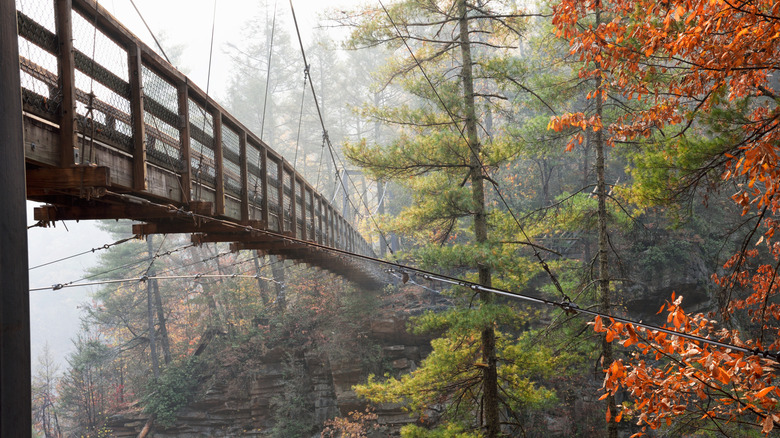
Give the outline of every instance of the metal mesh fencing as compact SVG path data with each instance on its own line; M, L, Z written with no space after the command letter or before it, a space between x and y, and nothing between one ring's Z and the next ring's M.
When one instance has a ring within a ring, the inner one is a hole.
M304 220L305 214L303 198L301 196L300 183L300 181L296 181L295 194L294 198L296 203L295 213L296 235L300 237L303 233L304 225L305 227Z
M268 186L269 208L269 228L276 231L280 231L280 223L278 215L279 209L279 204L278 189L279 185L278 162L269 157L266 165Z
M55 116L58 112L62 99L62 94L58 84L57 74L58 66L56 55L57 51L54 3L50 1L30 0L16 0L21 81L24 108L52 121L56 121Z
M313 219L315 231L314 235L314 239L319 242L323 235L322 229L320 223L324 228L325 224L322 217L322 206L320 201L315 198Z
M291 213L293 196L292 191L292 177L290 173L285 169L283 169L283 210L284 230L292 230L292 218Z
M231 129L223 125L222 130L223 166L223 176L225 191L227 193L239 197L242 195L240 158L240 142L239 135Z
M191 140L190 144L193 181L202 184L207 184L214 188L216 180L214 142L213 134L214 130L213 116L205 110L205 108L190 98L188 104L189 109L190 131Z
M251 143L247 143L246 150L247 156L248 182L248 195L249 201L255 208L262 209L262 195L261 152L258 147Z
M314 240L315 220L314 201L313 196L313 192L309 190L305 190L306 202L306 223L307 231L306 235L309 240Z
M126 152L132 152L132 125L130 105L130 92L127 51L94 26L94 17L90 19L75 11L72 15L74 53L77 111L78 130L86 136L108 141ZM84 153L81 159L93 160Z
M179 128L180 120L178 113L178 94L175 86L147 67L143 65L141 69L144 97L143 103L144 109L144 120L146 135L147 160L157 165L175 172L181 172L184 167Z

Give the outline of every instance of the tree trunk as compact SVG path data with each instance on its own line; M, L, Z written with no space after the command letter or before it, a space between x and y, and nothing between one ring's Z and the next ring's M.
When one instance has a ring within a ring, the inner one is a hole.
M276 255L270 255L270 259L273 277L275 283L276 293L276 306L278 311L282 311L286 308L285 285L285 274L283 265L284 261Z
M153 289L157 314L157 317L160 329L160 343L163 353L164 362L167 366L171 361L171 356L169 338L167 330L166 320L160 292L159 285L157 280L151 280Z
M269 287L266 280L260 278L260 274L261 266L260 267L258 252L254 250L254 255L253 260L261 299L264 305L268 303L269 299L267 294Z
M474 203L474 225L475 237L478 244L482 244L487 241L487 219L485 209L484 182L484 170L479 158L480 144L477 132L476 114L469 28L466 4L466 0L458 0L458 10L461 54L463 64L461 73L463 85L466 130L470 157L472 196ZM485 365L483 369L483 412L485 428L487 438L495 438L501 434L500 427L497 368L495 345L495 333L491 324L483 328L481 336L482 346L482 360ZM478 267L479 283L485 286L491 286L491 272L488 266L480 264ZM483 304L492 303L493 295L486 292L480 292L480 299Z
M594 132L597 158L596 164L597 180L598 214L598 257L599 275L598 286L601 311L608 314L611 308L611 300L609 288L609 268L606 203L607 191L605 177L605 148L603 134L603 129ZM606 400L610 420L607 424L607 434L609 438L617 438L617 424L614 420L617 412L614 396L609 393ZM603 120L603 92L601 75L596 75L596 112L599 120ZM604 368L610 366L613 361L613 355L612 344L602 337L602 359ZM600 9L596 8L596 27L600 21ZM600 69L600 64L596 67Z
M155 380L159 378L159 366L155 340L156 329L154 320L153 303L153 288L151 284L151 280L146 280L147 302L148 332L150 347L150 353L152 365L152 370ZM153 242L153 238L151 235L147 237L147 249L150 258L154 257ZM153 260L147 272L147 276L151 277L155 276L155 270Z

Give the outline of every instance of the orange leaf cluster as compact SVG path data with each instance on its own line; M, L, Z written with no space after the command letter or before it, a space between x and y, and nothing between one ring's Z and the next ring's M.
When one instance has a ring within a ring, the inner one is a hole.
M621 94L626 99L644 101L642 110L627 114L606 129L600 120L592 121L582 114L568 114L550 121L550 129L560 130L569 127L609 131L611 140L646 137L658 130L687 121L692 124L719 109L733 111L735 118L731 131L735 140L725 159L723 178L734 182L738 189L732 198L746 212L757 211L766 230L756 245L764 244L776 263L748 267L751 259L760 260L757 248L742 250L725 265L730 274L712 277L723 287L739 286L751 292L746 298L730 302L724 317L744 309L762 333L756 340L743 340L738 331L719 329L703 315L687 315L675 297L663 306L669 327L681 332L712 337L751 349L780 350L780 306L777 302L780 264L780 246L772 241L779 224L771 217L780 210L780 162L777 151L780 140L780 93L776 81L780 48L780 2L765 0L734 2L719 0L615 0L607 3L599 0L562 0L555 6L553 20L558 36L569 39L571 52L584 63L579 77L600 77L601 93ZM670 424L675 416L694 413L702 418L746 420L751 416L766 435L780 425L778 413L780 394L775 383L776 363L754 356L701 344L691 340L615 322L596 320L593 325L597 332L604 332L607 340L635 349L633 359L607 364L604 390L613 393L623 386L633 395L636 403L625 409L643 426L653 428ZM598 13L601 21L588 25L588 17Z
M773 361L731 350L717 348L678 336L610 320L607 324L598 316L594 323L595 331L605 333L607 339L635 349L632 360L616 360L605 369L604 399L608 393L615 394L622 386L634 397L634 405L624 405L614 421L620 421L624 413L633 417L644 430L670 425L674 417L685 414L695 414L702 418L727 419L752 415L767 434L778 425L777 405L780 400L780 391L773 383ZM723 341L733 342L752 349L753 343L742 343L733 333L726 331L715 331L713 322L701 315L690 316L682 310L679 299L665 303L661 310L667 312L668 328L696 336L715 337Z
M596 0L563 0L555 6L553 20L558 35L570 41L572 53L586 63L579 75L584 77L598 75L602 78L601 93L616 92L630 99L645 100L648 107L628 115L609 127L613 140L649 136L653 130L677 124L698 114L705 114L721 105L724 96L730 101L749 97L755 102L742 125L744 141L730 163L726 177L743 176L748 183L734 198L746 207L750 205L777 207L775 199L780 178L776 146L780 141L780 108L780 94L773 89L772 77L777 67L776 58L780 49L780 7L777 2L766 0L734 3L715 0L676 0L661 2L653 0L618 0L607 3ZM602 128L601 120L585 120L584 116L573 114L551 121L551 129L557 129L569 119L575 122L571 126ZM583 20L598 8L602 21L596 25L583 25Z

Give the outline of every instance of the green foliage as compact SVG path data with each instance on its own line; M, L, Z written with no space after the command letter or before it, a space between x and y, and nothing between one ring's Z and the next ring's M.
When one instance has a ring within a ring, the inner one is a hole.
M520 325L523 315L505 305L483 305L476 309L455 308L443 313L427 313L415 320L413 325L416 333L436 331L444 334L431 342L433 351L414 372L396 377L385 375L384 380L372 375L366 384L355 386L356 393L374 403L403 403L412 415L423 416L431 406L437 405L442 411L443 427L439 433L463 432L457 424L471 424L481 390L482 370L486 365L482 362L480 333L485 326L504 325L511 327ZM556 400L555 393L534 383L560 371L573 358L565 355L554 355L552 350L536 343L537 332L513 333L509 331L496 331L496 349L499 360L498 371L502 405L512 412L543 408Z
M284 364L282 391L271 399L271 408L274 425L270 432L270 436L274 438L300 437L312 435L317 425L313 413L314 405L310 393L311 384L308 373L301 361L292 356L288 356Z
M484 435L476 431L470 431L463 425L455 423L448 423L446 424L437 426L431 429L427 429L416 425L408 425L403 427L401 431L401 438L480 438Z
M202 371L202 365L198 357L190 357L179 361L172 363L165 368L157 381L150 381L147 386L147 391L141 400L146 412L155 416L156 422L165 427L173 426L177 411L192 401L196 394Z

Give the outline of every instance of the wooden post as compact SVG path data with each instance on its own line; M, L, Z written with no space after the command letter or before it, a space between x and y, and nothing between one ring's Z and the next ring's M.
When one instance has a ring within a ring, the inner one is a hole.
M180 124L179 128L180 138L180 143L183 165L183 169L181 170L182 202L186 204L190 203L192 188L191 171L192 167L190 155L190 133L189 110L188 88L186 82L178 85L177 94Z
M334 211L331 205L327 203L326 213L327 219L326 223L327 235L327 239L326 246L334 246L334 238L333 234L334 228L333 213Z
M316 215L317 221L314 226L315 228L315 236L317 244L322 244L323 240L322 239L323 235L322 230L323 219L322 216L323 212L322 205L322 198L319 194L315 192L315 198L314 200L318 214Z
M0 437L30 436L31 418L31 385L29 288L25 198L25 169L22 108L16 9L14 0L0 0L0 95L0 132L4 133L0 144L0 206L0 231L2 235L0 242ZM72 160L72 147L68 151Z
M144 113L142 74L142 64L140 47L136 44L132 44L128 49L129 82L131 91L130 100L133 142L133 190L143 191L147 189L147 177L146 158L147 158Z
M323 199L323 226L321 227L323 239L322 240L322 244L329 247L329 238L330 234L328 229L329 223L328 204Z
M249 213L249 204L248 181L248 169L247 146L247 135L246 131L242 130L239 133L240 176L241 192L241 222L246 223L250 220Z
M59 52L57 57L58 65L58 79L62 97L60 116L60 167L68 167L78 164L75 159L77 143L75 68L73 49L72 20L72 0L55 0L55 21ZM12 29L16 29L15 23Z
M307 192L305 182L302 178L299 185L300 187L300 192L302 204L301 207L302 212L301 217L301 222L302 226L301 235L298 237L306 241L308 235L307 228L307 222L306 224L308 202L307 201Z
M277 166L277 180L278 206L277 213L278 211L279 232L282 233L285 231L284 228L284 168L283 161L280 157Z
M215 158L215 205L216 215L220 216L225 214L224 174L224 170L222 138L222 113L216 108L212 114L214 122L213 125L213 142Z
M297 206L296 183L296 175L294 170L290 169L290 206L291 226L290 226L293 237L298 237L297 230Z
M261 192L262 200L262 207L261 218L266 228L270 228L270 222L269 209L270 203L268 195L269 191L268 186L268 164L267 166L268 158L268 152L266 147L262 144L261 149L261 169L260 169L262 180Z

